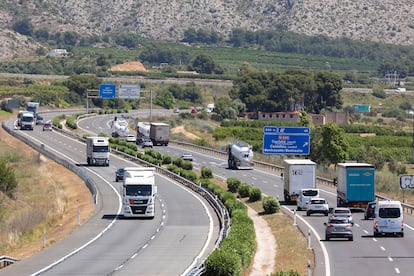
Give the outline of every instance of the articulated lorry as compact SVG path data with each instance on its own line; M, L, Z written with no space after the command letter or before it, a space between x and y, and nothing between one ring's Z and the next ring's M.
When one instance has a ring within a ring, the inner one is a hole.
M284 198L285 202L294 203L298 204L299 197L304 196L304 191L308 191L308 196L303 198L302 197L300 201L298 207L305 209L307 201L314 196L309 196L315 193L308 190L320 191L316 189L316 163L308 159L284 159L284 171L283 175L284 179Z
M27 109L26 107L27 111L28 111L32 112L35 118L37 117L39 112L40 104L39 102L27 102Z
M117 138L118 137L126 137L129 133L128 123L126 119L122 117L119 117L115 116L111 124L112 136L113 137Z
M26 111L19 111L17 118L17 122L18 128L19 126L21 130L33 130L35 125L35 117L33 113L34 112Z
M362 163L338 163L337 192L337 207L349 207L364 209L368 203L375 200L375 169L372 164Z
M145 167L146 168L134 167L126 167L124 173L124 180L121 191L123 206L123 213L124 217L141 217L154 218L155 214L155 202L157 191L157 187L155 184L155 178L154 174L155 168L151 168Z
M109 160L110 150L109 141L107 137L87 137L86 143L87 163L89 165L94 165L109 166Z
M231 169L253 169L254 167L253 156L252 146L246 142L238 141L238 142L228 145L227 149L228 155L228 168Z
M150 123L150 128L149 137L152 141L154 146L155 145L159 145L168 146L169 141L170 137L170 125L165 123Z

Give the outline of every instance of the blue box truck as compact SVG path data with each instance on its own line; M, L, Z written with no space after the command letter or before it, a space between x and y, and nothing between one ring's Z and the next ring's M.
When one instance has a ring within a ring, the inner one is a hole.
M337 193L337 207L361 208L362 209L366 207L368 203L375 200L375 169L373 165L365 163L338 163Z

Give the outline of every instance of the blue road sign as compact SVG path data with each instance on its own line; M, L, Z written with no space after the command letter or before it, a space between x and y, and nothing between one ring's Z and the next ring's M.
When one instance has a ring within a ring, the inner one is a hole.
M263 154L270 154L293 155L309 155L310 151L310 129L306 127L288 127L268 126L263 127Z
M99 87L99 98L106 99L114 99L116 96L116 85L114 84L100 84Z

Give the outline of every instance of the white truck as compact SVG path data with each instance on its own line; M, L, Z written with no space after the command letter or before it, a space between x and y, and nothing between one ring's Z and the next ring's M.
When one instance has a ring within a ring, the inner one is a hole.
M126 119L122 117L119 117L115 116L111 124L112 137L116 137L114 138L121 137L125 137L129 134L129 130L128 123Z
M155 184L155 178L154 174L155 168L126 167L124 173L124 179L121 191L123 206L123 213L124 217L141 217L154 218L155 214L155 202L157 191L157 187Z
M27 102L27 109L26 107L27 111L28 111L32 112L35 118L36 118L39 112L40 104L39 102Z
M22 130L33 130L35 125L35 117L33 113L34 112L26 111L19 111L17 118L17 124L20 128Z
M254 167L253 156L252 146L245 142L240 141L236 142L236 143L228 145L227 149L228 153L228 168L231 169L253 169Z
M143 140L150 137L150 132L151 124L148 122L139 122L138 121L136 130L137 134L137 144L142 144Z
M87 164L90 165L96 165L109 166L109 160L110 150L109 141L107 137L87 137L86 143L87 149L86 147L87 157Z
M283 175L284 179L284 198L285 202L293 203L297 204L298 198L303 188L304 189L312 189L316 188L316 163L308 159L284 159L284 171Z

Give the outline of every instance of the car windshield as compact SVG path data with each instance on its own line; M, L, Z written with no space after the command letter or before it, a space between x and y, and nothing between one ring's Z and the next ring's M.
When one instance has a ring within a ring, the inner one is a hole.
M400 212L400 208L380 208L379 211L379 217L384 218L399 218L401 216Z

